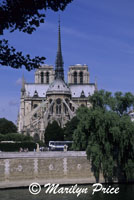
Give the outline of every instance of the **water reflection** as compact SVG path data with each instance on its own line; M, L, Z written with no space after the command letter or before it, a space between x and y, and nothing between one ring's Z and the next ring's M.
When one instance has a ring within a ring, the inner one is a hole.
M124 184L121 184L117 185L113 185L113 187L119 187L120 189L120 190L119 194L115 195L107 194L102 194L102 192L99 192L94 195L92 195L92 185L79 186L79 187L84 188L88 188L88 193L86 194L81 194L78 198L76 194L45 194L45 188L42 188L41 192L37 195L33 195L29 192L28 188L22 189L12 189L0 190L0 199L3 200L47 200L75 200L73 199L82 200L133 200L134 198L134 184L130 184L126 185Z

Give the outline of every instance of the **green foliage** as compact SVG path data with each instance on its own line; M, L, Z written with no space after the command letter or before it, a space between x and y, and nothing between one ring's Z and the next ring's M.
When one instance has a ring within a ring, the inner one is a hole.
M17 153L20 149L21 148L26 149L24 148L28 148L29 151L33 151L33 149L36 149L36 145L37 147L36 143L32 142L28 142L30 141L26 142L27 141L24 142L18 143L20 142L16 143L18 142L14 143L0 143L0 150L3 151L8 152L12 152L17 151Z
M25 66L25 68L29 71L31 70L39 67L39 65L44 63L45 57L40 57L36 56L36 57L32 59L29 54L28 54L24 56L22 53L23 52L17 52L15 48L11 46L11 47L9 46L8 41L3 39L4 40L0 40L0 64L6 66L11 66L13 68L18 68L16 69L23 67L21 66Z
M46 127L44 138L45 136L45 142L47 146L49 142L50 141L64 141L64 132L62 128L60 127L56 121L52 121L54 122L48 124L47 129Z
M77 112L77 117L79 122L73 136L74 140L73 146L74 150L86 150L87 154L87 158L91 161L92 165L92 169L98 182L99 175L102 171L106 181L112 181L115 176L119 180L130 180L134 179L134 124L131 120L127 113L131 109L133 108L134 100L133 96L130 92L123 95L120 91L113 96L109 92L99 91L94 94L90 99L92 104L92 108L79 108Z
M112 102L112 98L111 94L112 96L111 92L103 91L105 90L99 90L101 91L97 91L94 93L95 94L89 97L89 101L90 101L93 107L94 108L98 107L102 108L106 108L108 106L112 103L111 100Z
M129 179L130 181L133 177L134 180L134 161L130 159L128 159L127 163L125 165L125 170L128 181Z
M78 120L76 116L74 117L69 121L67 122L65 127L64 130L64 140L68 141L72 141L73 139L73 134L75 130L76 129L78 124Z
M64 10L68 4L72 2L72 0L60 0L56 1L44 0L28 0L30 1L24 0L13 0L15 1L2 0L2 2L0 5L0 9L1 29L1 35L3 32L3 30L8 29L12 32L18 29L20 31L22 31L30 34L34 31L35 31L38 26L42 23L44 23L44 20L46 12L47 9L51 9L51 10L56 12L60 10Z
M72 0L60 0L56 1L44 0L15 0L11 1L7 0L2 0L2 2L0 2L0 35L4 35L4 30L8 29L11 32L17 30L30 34L34 31L35 31L37 27L39 27L41 23L45 23L44 22L46 12L46 10L50 9L56 12L60 10L62 11L65 9L68 4L72 2ZM28 53L26 56L22 55L22 52L17 52L15 48L9 45L7 40L3 39L4 40L0 40L0 64L6 66L10 66L13 68L21 68L23 65L29 71L35 68L37 68L44 62L45 58L46 57L40 57L36 56L36 57L32 59Z
M20 134L21 133L11 133L7 134L0 134L0 150L3 151L11 152L14 151L19 151L21 147L22 148L24 149L27 148L29 149L29 151L33 151L33 149L36 149L36 142L35 142L33 137ZM43 142L42 141L38 141L40 147L41 146L45 146ZM6 143L6 141L11 141L16 142L14 143ZM5 141L4 143L1 143L1 141Z
M99 178L99 174L101 166L101 162L102 158L101 158L102 156L100 150L100 148L98 144L89 144L91 145L87 147L87 157L90 161L91 158L92 162L92 169L97 180L98 182Z
M1 134L0 135L0 141L5 141L5 135Z
M90 101L94 109L95 108L97 107L102 108L108 110L114 111L118 113L117 114L121 115L126 114L131 110L134 109L134 95L129 92L128 92L124 94L121 92L116 92L113 96L111 92L103 91L105 90L99 90L101 91L96 91L93 95L89 97L89 101Z
M122 92L116 92L114 95L114 99L115 99L113 107L114 112L115 111L120 115L126 114L130 109L133 109L134 101L134 96L130 93L129 92L124 94L123 96Z
M0 134L1 134L16 133L17 131L17 127L16 126L13 122L8 120L4 118L0 118Z
M27 136L17 133L11 133L7 134L4 134L6 135L0 134L0 141L33 141L33 138L29 136Z
M89 109L88 109L85 107L80 107L77 111L77 115L76 115L79 121L78 126L77 124L77 128L74 132L73 137L74 144L73 142L73 148L76 150L85 150L87 146L88 142L88 136L89 132L88 134L87 124L89 124L89 120L88 122L89 118L88 117L89 113Z

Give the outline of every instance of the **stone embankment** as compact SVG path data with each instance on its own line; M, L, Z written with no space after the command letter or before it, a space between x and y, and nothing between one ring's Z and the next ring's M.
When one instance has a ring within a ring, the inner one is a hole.
M91 170L91 166L88 160L85 152L81 151L79 152L69 151L67 152L32 152L12 153L0 152L0 188L16 187L27 186L33 182L37 182L43 185L47 183L71 184L75 184L96 183L95 178ZM104 182L102 175L99 182Z

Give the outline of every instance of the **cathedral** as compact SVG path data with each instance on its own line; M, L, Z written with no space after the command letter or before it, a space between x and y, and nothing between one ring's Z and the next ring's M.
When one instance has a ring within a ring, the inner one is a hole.
M60 24L59 22L58 35L58 46L55 65L55 69L52 65L44 65L38 68L35 73L35 83L26 83L23 76L22 83L21 94L19 115L18 116L18 131L25 135L29 135L37 139L44 141L44 136L45 130L48 124L56 120L61 127L64 127L66 123L74 117L79 106L84 106L91 107L88 97L94 93L97 88L96 83L90 83L90 77L87 65L78 64L69 66L68 77L67 83L65 82L64 77L64 64L62 54L61 45L61 41Z

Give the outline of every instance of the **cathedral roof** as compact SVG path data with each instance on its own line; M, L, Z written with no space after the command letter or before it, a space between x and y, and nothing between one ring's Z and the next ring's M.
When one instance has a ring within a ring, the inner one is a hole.
M80 97L82 92L84 93L85 97L87 97L94 94L95 88L95 84L84 84L82 85L80 84L76 85L71 85L69 86L71 91L72 97L77 98L79 98Z
M79 98L83 90L85 97L88 97L89 95L93 95L93 94L95 90L95 84L87 84L79 85L81 84L75 85L71 85L67 86L67 85L64 81L60 79L55 79L54 82L49 85L50 84L25 84L25 89L27 98L28 97L33 97L36 91L38 92L38 96L41 97L46 97L47 94L68 94L75 98Z
M38 95L38 97L46 97L46 92L49 87L49 84L25 84L26 96L29 97L33 97L35 95L35 91L37 91Z
M70 89L65 82L61 79L55 79L50 85L46 93L47 94L67 94L71 95Z

